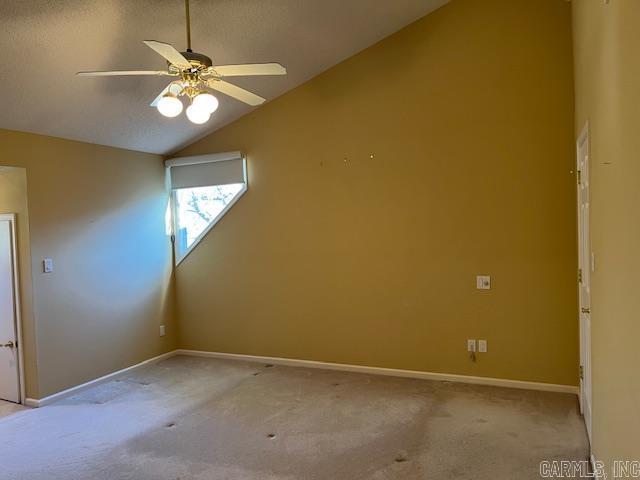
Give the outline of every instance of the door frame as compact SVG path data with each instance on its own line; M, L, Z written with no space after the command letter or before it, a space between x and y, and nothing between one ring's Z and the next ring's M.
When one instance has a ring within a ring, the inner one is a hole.
M26 400L24 370L23 345L22 324L20 294L20 282L17 249L16 218L16 214L13 213L9 214L0 214L0 220L9 221L11 234L13 278L14 289L13 290L15 319L14 317L16 335L16 339L18 355L18 371L19 393L19 403L24 405Z
M585 401L588 406L588 414L584 418L589 440L591 444L592 416L592 394L593 388L591 366L591 302L589 298L588 312L582 313L582 286L584 279L588 277L589 290L591 286L591 275L593 267L590 222L588 218L586 222L586 234L589 252L582 252L584 244L582 235L584 230L580 209L582 197L581 188L582 181L586 179L589 185L589 205L591 200L590 189L591 166L590 161L590 138L589 123L587 120L576 141L576 163L577 187L577 224L578 258L579 277L578 282L578 310L580 354L580 369L581 373L579 390L580 410L584 416L585 410ZM581 157L581 152L585 152L585 166L586 172L582 172ZM589 329L586 331L583 315L589 315ZM584 258L587 258L586 265L582 265Z

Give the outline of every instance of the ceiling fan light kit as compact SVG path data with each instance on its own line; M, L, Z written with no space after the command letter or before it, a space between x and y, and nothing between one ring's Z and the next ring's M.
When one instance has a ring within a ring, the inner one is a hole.
M155 99L151 104L162 115L169 118L177 117L185 107L179 97L185 96L189 103L185 112L188 119L195 124L205 124L220 105L218 100L209 90L217 91L252 106L256 106L265 102L264 98L223 80L224 77L241 76L286 75L286 69L278 63L270 63L214 66L211 58L191 50L189 0L185 0L187 43L188 49L182 53L169 44L147 39L143 42L167 60L167 71L102 71L78 72L78 76L122 76L139 75L170 76L179 78L170 83Z
M203 109L211 114L215 112L219 105L218 99L213 95L207 91L203 91L194 97L192 101L192 105Z
M187 107L186 112L187 117L192 123L197 124L204 124L210 119L211 113L203 108L198 108L196 105L192 104Z
M166 117L172 118L177 116L181 113L183 109L183 105L181 101L174 95L170 93L167 93L160 99L157 105L157 108L160 113Z

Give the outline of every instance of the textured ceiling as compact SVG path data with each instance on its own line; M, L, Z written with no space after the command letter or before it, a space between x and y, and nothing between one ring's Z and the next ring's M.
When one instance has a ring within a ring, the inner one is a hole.
M179 0L0 0L0 51L2 99L0 111L0 128L25 131L148 152L169 153L247 113L252 108L219 94L220 108L206 125L194 126L183 115L173 119L164 118L148 105L167 84L167 78L152 77L79 78L74 75L78 70L142 69L163 69L166 65L161 57L143 44L141 40L152 39L171 43L179 50L185 50L184 4ZM449 0L191 0L193 50L211 56L216 64L278 61L287 67L289 75L282 77L235 78L230 81L272 99L441 6Z

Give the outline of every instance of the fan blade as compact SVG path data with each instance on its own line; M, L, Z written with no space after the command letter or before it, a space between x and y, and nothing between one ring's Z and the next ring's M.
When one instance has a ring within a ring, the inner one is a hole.
M141 76L145 75L154 76L158 76L171 75L165 71L84 71L82 72L77 72L77 76Z
M151 102L150 106L155 107L156 107L158 103L163 96L171 91L172 87L176 87L172 93L176 95L178 95L182 89L182 87L179 82L171 82L171 83L167 85L159 95Z
M184 56L170 44L152 40L145 40L144 43L162 56L173 65L182 69L188 69L193 67Z
M233 65L215 66L214 69L219 75L224 77L233 76L247 76L270 75L284 75L287 73L286 68L278 63L264 63L260 64L253 64Z
M224 81L215 79L217 80L208 80L207 85L211 88L252 106L260 105L267 100L255 94L237 86Z

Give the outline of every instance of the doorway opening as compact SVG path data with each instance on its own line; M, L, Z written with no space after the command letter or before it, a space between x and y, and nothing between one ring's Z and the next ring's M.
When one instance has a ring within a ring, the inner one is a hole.
M22 295L25 285L25 268L30 268L30 262L25 261L25 255L29 256L29 243L26 189L26 172L24 168L10 167L0 167L0 401L24 403L26 397L25 370L22 325L24 314L24 299Z
M23 383L22 378L22 347L20 327L19 275L17 265L16 230L16 214L0 214L0 399L17 403L21 402L24 396L21 391Z

